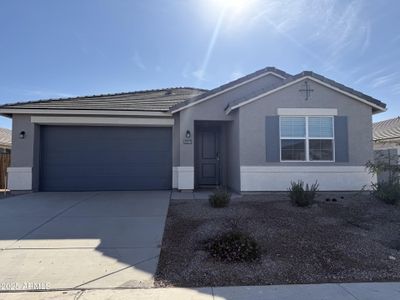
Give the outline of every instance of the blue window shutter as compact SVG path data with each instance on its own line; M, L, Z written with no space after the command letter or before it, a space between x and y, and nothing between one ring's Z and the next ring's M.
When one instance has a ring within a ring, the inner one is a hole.
M280 160L280 146L279 123L279 116L267 116L266 119L266 161L269 162L279 162Z
M338 162L348 162L349 160L348 147L348 127L347 116L335 116L334 118L335 144L335 161Z

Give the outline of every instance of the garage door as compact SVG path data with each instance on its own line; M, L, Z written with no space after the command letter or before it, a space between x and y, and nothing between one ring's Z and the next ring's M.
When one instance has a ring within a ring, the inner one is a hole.
M172 178L172 137L171 128L113 127L52 126L41 126L40 163L40 191L85 191L108 190L135 190L170 189Z

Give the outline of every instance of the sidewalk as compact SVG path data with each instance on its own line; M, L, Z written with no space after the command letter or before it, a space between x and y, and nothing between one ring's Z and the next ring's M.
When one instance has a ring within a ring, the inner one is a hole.
M391 283L362 283L340 284L318 284L296 285L259 286L237 287L223 287L191 289L187 288L145 289L81 290L67 291L31 292L26 292L4 293L0 294L0 300L36 300L49 299L72 300L76 299L83 300L98 300L103 299L116 300L124 299L147 300L153 299L162 300L170 299L177 300L237 300L241 299L262 300L361 300L395 300L400 299L400 282L393 282Z

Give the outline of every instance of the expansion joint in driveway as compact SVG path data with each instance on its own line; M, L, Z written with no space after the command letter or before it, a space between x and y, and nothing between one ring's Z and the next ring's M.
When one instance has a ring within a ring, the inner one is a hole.
M51 217L41 224L31 230L25 234L21 237L16 240L15 242L8 246L4 249L2 250L6 250L14 247L12 246L14 245L20 241L42 227L55 219L65 213L71 209L84 202L93 198L99 194L97 193L94 194L75 203L68 207L67 207L52 217Z

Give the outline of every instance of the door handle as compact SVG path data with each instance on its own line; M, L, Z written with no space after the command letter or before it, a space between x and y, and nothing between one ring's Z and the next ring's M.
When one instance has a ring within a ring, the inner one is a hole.
M216 154L216 160L219 161L220 160L219 153L218 151Z

